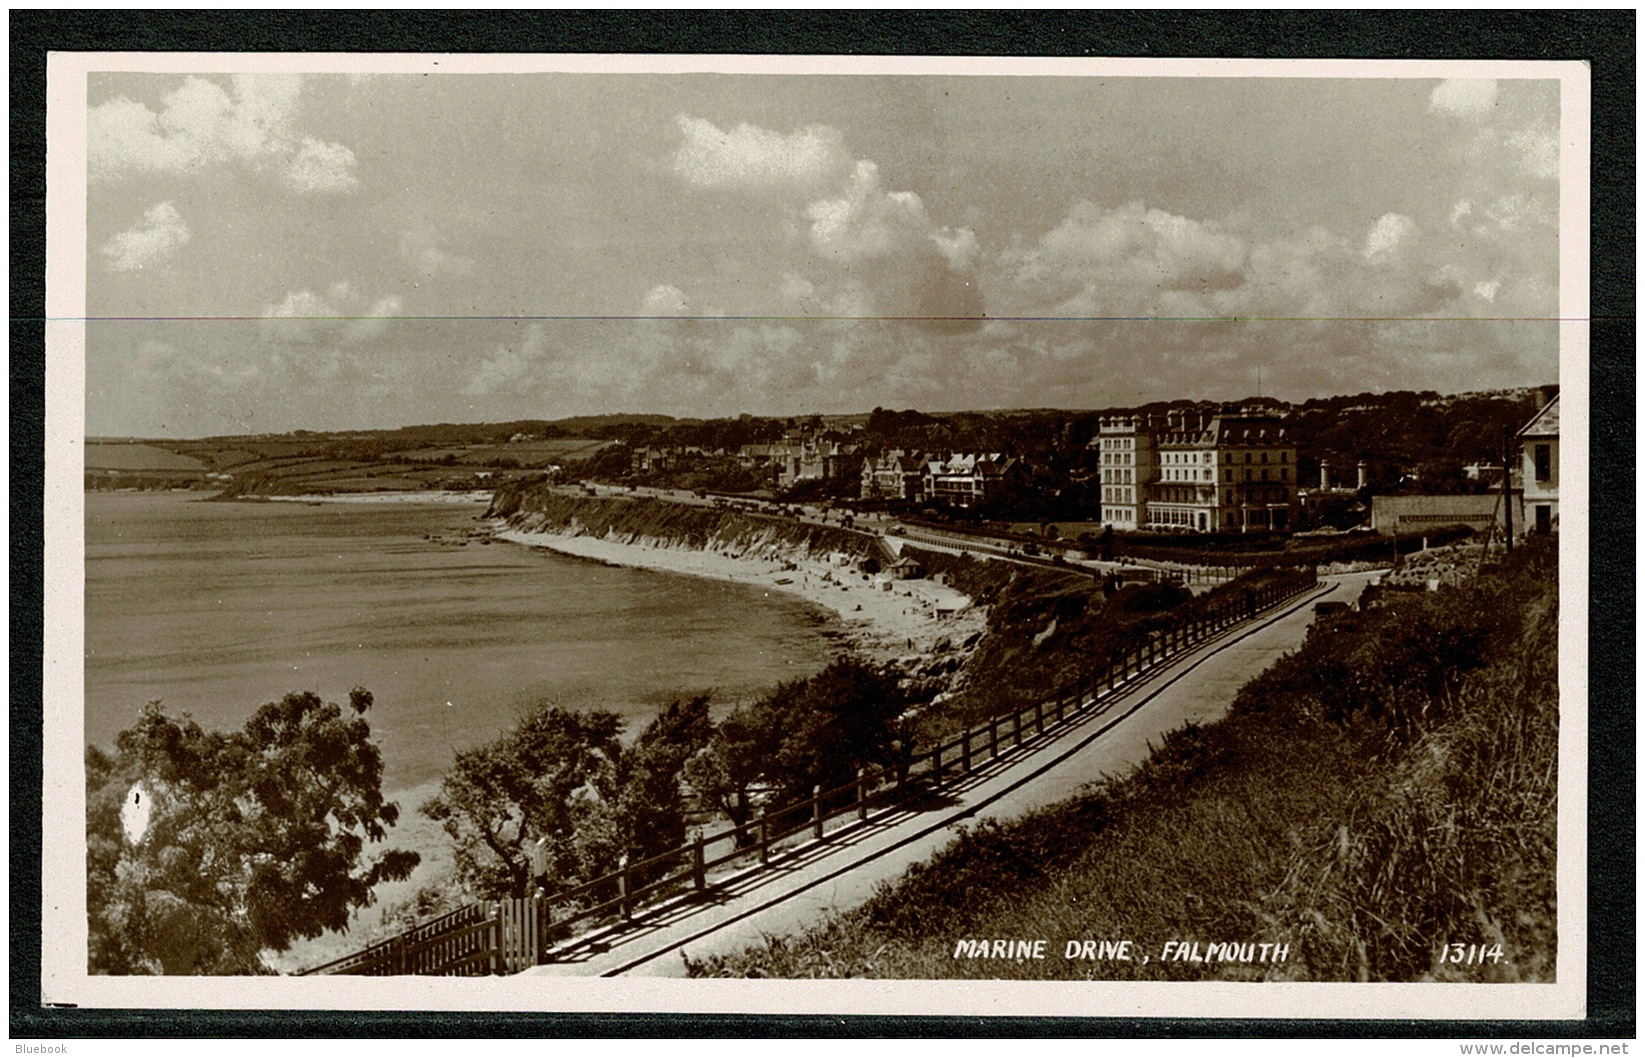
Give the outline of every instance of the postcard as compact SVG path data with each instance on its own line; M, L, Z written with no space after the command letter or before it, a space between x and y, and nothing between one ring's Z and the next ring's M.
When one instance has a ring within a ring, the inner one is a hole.
M60 52L49 57L44 999L87 1007L1488 1019L1582 1017L1586 967L1589 69L1573 62Z

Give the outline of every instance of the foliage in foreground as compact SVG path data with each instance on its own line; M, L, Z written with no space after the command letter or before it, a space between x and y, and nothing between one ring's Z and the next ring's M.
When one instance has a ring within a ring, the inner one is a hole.
M1011 824L984 823L865 904L794 937L776 939L735 956L687 964L697 976L954 978L981 977L1357 980L1550 980L1556 957L1554 866L1557 787L1557 573L1551 549L1529 548L1465 586L1434 594L1394 596L1382 607L1316 627L1303 647L1245 686L1225 721L1172 733L1144 766L1086 796ZM1161 962L1167 940L1288 943L1289 959L1275 964ZM1046 960L990 961L954 957L957 939L1047 938L1052 953ZM1066 940L1129 938L1154 961L1076 962L1060 958ZM1501 945L1502 961L1470 965L1439 960L1442 945Z
M373 697L358 687L350 695L349 712L310 693L294 693L258 709L239 732L207 732L186 716L175 720L151 702L134 727L119 734L113 754L92 746L87 752L89 966L93 973L243 974L267 972L259 954L345 927L353 910L371 904L377 883L405 878L418 863L417 854L395 849L361 862L367 842L381 841L398 818L398 808L381 793L382 763L365 717Z
M460 753L437 793L421 807L424 814L440 822L453 842L455 877L462 889L480 898L525 896L544 883L550 892L571 888L615 871L623 854L636 862L683 845L691 792L740 823L748 819L754 795L773 806L809 796L813 785L834 786L850 781L858 767L890 761L895 721L905 702L894 673L845 656L812 677L783 683L763 698L732 711L718 726L710 721L708 695L678 700L663 708L629 746L622 743L622 720L611 712L576 712L549 705L528 715L497 740ZM429 893L424 907L438 906Z

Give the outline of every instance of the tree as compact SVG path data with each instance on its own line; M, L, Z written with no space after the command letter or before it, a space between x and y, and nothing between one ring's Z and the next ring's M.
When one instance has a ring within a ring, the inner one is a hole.
M771 724L763 702L735 709L718 724L704 751L687 761L684 776L700 796L710 801L736 826L742 827L752 818L751 791L760 781L780 742L780 735Z
M680 783L687 763L707 744L714 728L709 718L709 695L704 694L685 700L675 700L664 707L631 745L620 754L618 769L619 785L616 813L619 846L636 860L645 859L683 845L685 838L685 801Z
M576 712L548 706L524 717L513 729L491 743L460 752L437 793L420 807L424 815L441 823L454 844L454 864L458 878L477 895L486 898L529 895L534 889L533 856L541 856L551 887L573 885L613 870L620 851L614 810L622 719L608 711Z
M897 735L896 721L907 702L895 673L852 658L839 658L816 676L783 683L761 700L733 712L721 722L705 752L691 762L687 775L693 786L740 827L751 817L751 793L757 786L771 788L780 803L809 797L813 786L836 787L849 783L860 766L892 763Z
M831 788L850 782L859 767L891 762L892 725L904 706L898 678L889 671L854 658L839 658L814 677L781 685L769 698L772 726L782 736L774 759L767 770L767 777L793 797L808 797L813 786Z
M134 727L118 735L114 754L92 747L87 751L89 966L94 973L266 973L261 952L286 950L294 941L345 927L353 910L372 904L376 883L406 878L418 862L417 853L391 849L361 863L366 843L382 841L398 817L398 807L382 798L382 762L365 717L373 696L358 687L350 694L350 713L312 693L294 693L258 709L238 733L207 732L189 718L173 719L155 702L146 707Z

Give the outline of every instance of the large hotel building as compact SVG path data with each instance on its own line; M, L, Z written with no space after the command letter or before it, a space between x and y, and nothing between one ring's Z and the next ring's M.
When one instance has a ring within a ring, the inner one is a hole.
M1267 413L1227 410L1211 415L1175 412L1160 418L1125 416L1102 420L1092 444L1100 450L1102 520L1117 529L1217 532L1287 530L1291 524L1297 489L1296 450L1280 417Z

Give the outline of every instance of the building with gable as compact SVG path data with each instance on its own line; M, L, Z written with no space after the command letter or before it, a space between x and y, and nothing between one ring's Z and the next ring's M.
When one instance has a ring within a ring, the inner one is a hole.
M1528 521L1527 530L1542 533L1556 532L1558 528L1559 458L1559 398L1556 394L1519 433L1521 448L1522 508Z
M1158 466L1157 479L1148 488L1145 528L1205 532L1286 531L1291 527L1296 500L1296 447L1289 437L1283 419L1271 413L1227 410L1208 417L1191 413L1171 413L1152 438Z
M892 449L863 461L861 472L860 499L917 500L921 495L926 458L921 452Z
M924 502L962 509L974 509L999 500L1025 483L1027 474L1020 460L997 453L955 453L945 458L929 458L923 468L921 494Z

